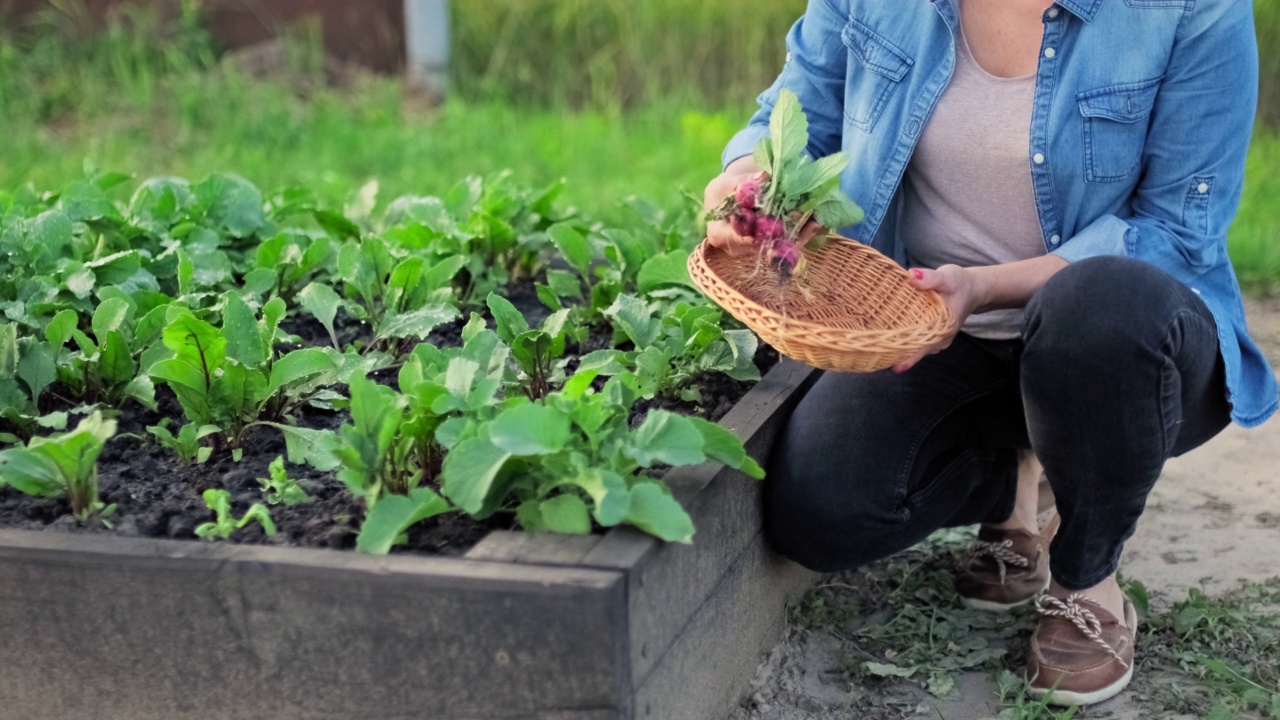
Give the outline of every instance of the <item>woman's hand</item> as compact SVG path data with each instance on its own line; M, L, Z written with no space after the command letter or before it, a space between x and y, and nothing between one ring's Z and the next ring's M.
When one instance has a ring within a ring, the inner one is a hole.
M709 213L720 207L728 197L735 194L739 186L758 173L754 160L749 156L740 159L729 165L722 174L711 181L706 188L704 199L705 211ZM736 233L728 221L709 221L707 225L707 238L710 244L731 254L737 254L744 251L751 251L753 239Z
M951 325L945 338L906 361L894 367L896 373L905 372L929 355L938 353L949 347L966 319L982 306L983 300L980 278L973 270L955 265L944 265L936 270L914 269L910 271L912 286L922 290L934 290L941 295L949 310Z
M724 173L711 181L706 189L704 199L705 210L708 214L720 207L728 197L735 195L741 184L750 181L759 181L760 174L752 158L746 157L731 164ZM714 220L707 223L707 238L710 244L727 252L731 255L746 251L752 251L754 238L740 234L729 221ZM800 247L807 245L822 229L814 220L810 219L797 233L796 242ZM794 212L791 217L792 222L799 222L801 216L799 212Z

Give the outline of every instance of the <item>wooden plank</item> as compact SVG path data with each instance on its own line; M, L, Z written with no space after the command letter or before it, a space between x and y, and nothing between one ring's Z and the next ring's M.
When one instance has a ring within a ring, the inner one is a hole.
M493 531L465 555L465 559L526 564L540 564L562 566L577 566L602 539L603 535L576 535L540 534L512 531Z
M746 548L665 654L636 693L634 720L709 720L723 718L742 700L761 657L783 634L786 604L799 598L819 576L770 553L760 537Z
M692 546L660 544L635 532L616 530L607 535L582 563L596 567L625 569L628 574L630 613L632 635L631 662L633 687L640 687L666 651L742 552L752 543L759 542L762 527L761 484L724 467L684 503L698 528ZM725 420L753 446L756 457L766 457L793 409L818 375L809 367L787 362L774 371L756 388L761 391L755 401L743 403ZM691 483L700 482L705 469L694 468L675 478L674 486L687 477Z
M624 576L618 572L409 557L371 558L333 552L10 532L0 533L0 682L0 715L27 720L172 720L198 717L204 720L348 720L375 716L387 720L429 717L456 720L524 718L588 720L622 718L629 689Z

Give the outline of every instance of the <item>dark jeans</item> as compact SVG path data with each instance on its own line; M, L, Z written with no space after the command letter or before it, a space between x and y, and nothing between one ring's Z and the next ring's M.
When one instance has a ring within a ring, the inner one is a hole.
M926 359L905 374L824 374L797 408L773 457L765 487L765 528L778 551L815 571L847 570L912 546L939 528L1007 520L1015 504L1017 451L1034 447L1054 492L1063 523L1050 551L1052 576L1066 589L1090 588L1113 573L1166 460L1203 444L1229 424L1229 408L1213 315L1191 290L1151 265L1128 259L1107 257L1080 261L1058 272L1028 304L1022 341L985 341L961 334L949 349Z

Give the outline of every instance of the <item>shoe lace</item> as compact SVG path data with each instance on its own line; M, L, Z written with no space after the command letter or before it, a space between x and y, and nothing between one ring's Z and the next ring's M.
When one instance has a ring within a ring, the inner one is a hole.
M1069 596L1064 601L1045 594L1040 595L1036 601L1036 608L1041 615L1066 619L1077 627L1090 640L1107 651L1109 655L1119 661L1126 669L1130 666L1120 655L1101 635L1101 623L1092 611L1080 604L1084 596L1077 593Z
M1001 542L993 542L979 541L975 543L971 552L971 559L979 559L985 557L990 557L997 563L1001 586L1005 584L1008 565L1023 568L1029 568L1031 564L1030 560L1012 550L1013 544L1012 540L1007 539Z

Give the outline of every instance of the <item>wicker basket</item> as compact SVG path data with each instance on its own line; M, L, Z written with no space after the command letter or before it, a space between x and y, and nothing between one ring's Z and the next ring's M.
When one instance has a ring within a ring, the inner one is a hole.
M951 324L949 311L938 293L915 290L905 269L872 248L844 238L833 237L822 249L804 252L809 264L802 281L782 282L777 272L762 264L754 253L731 255L704 242L689 256L688 267L693 281L709 297L785 356L828 370L847 372L872 372L897 365L945 337Z

